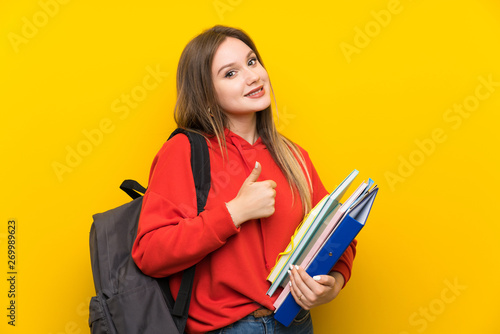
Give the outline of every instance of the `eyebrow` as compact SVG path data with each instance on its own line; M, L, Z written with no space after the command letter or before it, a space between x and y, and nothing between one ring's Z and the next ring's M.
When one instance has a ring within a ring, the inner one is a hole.
M219 74L222 70L223 69L227 67L231 67L235 65L234 61L233 63L230 63L225 65L221 67L217 73L218 76ZM251 51L247 54L246 58L250 57L250 55L256 53L252 50L249 50Z

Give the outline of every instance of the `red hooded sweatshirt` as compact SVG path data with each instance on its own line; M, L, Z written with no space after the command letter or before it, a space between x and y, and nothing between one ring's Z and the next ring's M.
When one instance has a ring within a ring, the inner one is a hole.
M172 293L175 299L180 286L182 271L196 263L196 270L186 331L190 333L206 332L229 325L263 306L272 310L274 302L281 292L281 288L271 297L265 295L270 285L266 279L273 267L279 253L285 249L296 228L304 216L301 200L296 192L293 197L289 184L260 138L252 145L237 135L226 129L227 157L221 150L216 138L208 139L211 171L211 186L205 209L201 214L197 215L196 195L190 161L190 144L186 136L178 135L165 143L156 156L151 167L148 189L144 197L137 238L132 251L132 255L137 265L145 274L155 277L171 276L170 283ZM236 228L224 203L235 198L241 186L254 167L257 160L263 166L258 181L273 180L277 183L274 214L267 218L248 221ZM307 153L301 148L311 178L313 206L317 204L327 193ZM355 254L356 241L353 241L334 268L342 274L347 282L350 277L352 264Z

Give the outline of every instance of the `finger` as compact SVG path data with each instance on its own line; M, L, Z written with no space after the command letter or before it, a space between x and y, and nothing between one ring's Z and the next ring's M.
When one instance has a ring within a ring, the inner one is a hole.
M293 277L295 284L303 295L302 298L300 296L298 297L305 306L310 309L316 305L324 303L325 301L321 302L328 293L332 291L335 283L335 278L331 276L327 275L319 275L312 277L302 268L296 267L293 271Z
M274 190L275 186L272 185L276 183L275 182L271 180L261 181L263 192L264 190L266 195L267 193L270 197L275 198L277 193L275 189Z
M302 268L297 269L297 274L301 279L295 279L303 283L305 287L302 288L303 291L310 291L311 295L307 296L313 300L314 298L323 294L328 290L333 288L335 283L335 278L331 276L327 275L317 275L312 277Z
M252 171L245 181L245 183L251 183L256 182L261 172L261 166L259 162L256 162L254 169Z
M314 281L315 281L320 284L328 287L333 288L336 282L336 279L333 277L329 275L317 275L312 277Z
M295 288L295 291L300 302L302 308L306 309L310 309L316 298L316 294L312 291L309 285L306 281L310 276L306 273L304 269L296 265L291 267L294 268L291 270L292 274L293 283ZM305 278L301 273L305 274Z
M292 273L292 270L296 270L291 268L288 272L290 276L290 292L292 295L294 299L299 306L304 309L308 309L308 307L305 303L306 299L303 293L302 292L298 287L296 279L296 273Z
M308 278L310 278L310 277L303 269L296 265L294 265L292 269L292 275L296 286L299 291L309 296L311 291L311 282L308 282Z

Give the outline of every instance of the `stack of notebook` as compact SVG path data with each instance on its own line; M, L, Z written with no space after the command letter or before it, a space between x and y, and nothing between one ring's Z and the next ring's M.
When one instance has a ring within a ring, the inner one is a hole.
M349 197L342 205L340 201L354 179L358 175L358 171L354 170L345 179L330 195L325 196L310 212L299 226L290 243L279 256L276 264L267 279L272 284L267 293L271 297L280 286L284 288L274 305L276 309L274 318L288 327L301 309L290 292L288 269L292 264L301 266L311 276L328 274L364 225L366 221L378 190L371 179L367 182L363 182Z

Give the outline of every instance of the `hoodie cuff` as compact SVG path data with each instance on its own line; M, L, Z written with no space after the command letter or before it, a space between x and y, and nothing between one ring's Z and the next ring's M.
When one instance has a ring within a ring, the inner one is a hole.
M339 260L335 265L330 272L336 271L340 273L341 273L344 278L344 284L341 288L345 287L351 276L351 271L350 267L344 262L345 261Z
M230 237L240 231L240 228L236 227L228 210L224 202L221 202L220 204L208 210L203 211L199 216L204 216L203 218L209 220L209 225L214 233L219 239L220 241L224 242Z

